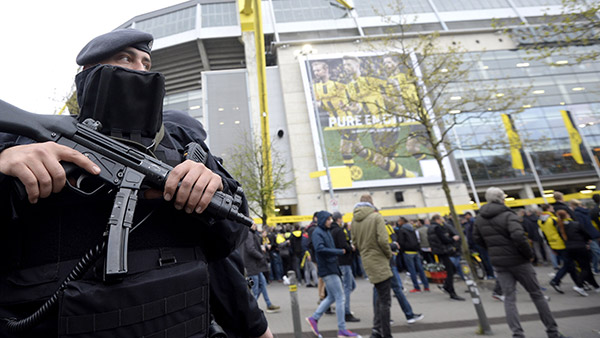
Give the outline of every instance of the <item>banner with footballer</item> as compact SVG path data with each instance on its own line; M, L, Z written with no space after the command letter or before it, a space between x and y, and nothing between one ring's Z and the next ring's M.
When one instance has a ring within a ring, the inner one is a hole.
M360 188L395 185L403 185L441 182L441 177L438 165L427 153L425 144L418 135L423 135L424 128L417 122L402 118L410 109L407 96L413 94L416 87L408 85L406 78L406 69L401 68L400 55L368 53L348 53L344 54L312 55L300 59L300 63L317 161L320 170L325 169L325 159L330 168L349 167L352 185L344 188ZM444 161L447 176L450 181L454 180L454 175L447 157ZM324 190L328 189L327 177L321 177L321 186ZM403 114L396 113L402 108ZM323 138L323 148L319 141Z

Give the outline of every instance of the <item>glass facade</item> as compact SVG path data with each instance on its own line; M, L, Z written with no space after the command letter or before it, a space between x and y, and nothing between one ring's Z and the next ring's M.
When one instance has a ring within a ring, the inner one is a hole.
M181 93L173 94L166 96L164 100L163 105L164 110L178 110L187 112L191 116L202 122L203 117L202 100L202 90L195 90Z
M509 3L505 0L471 0L453 1L437 0L433 0L437 10L442 12L447 11L475 10L487 9L506 8L510 8ZM425 0L422 1L426 2Z
M310 0L296 1L298 0L273 0L272 3L276 21L281 23L290 22L338 19L343 18L348 16L348 12L342 5L338 4L334 1Z
M153 34L154 38L159 38L195 29L196 15L196 7L190 7L142 21L136 22L136 28L143 31Z
M593 169L587 152L581 149L585 164L577 164L572 156L569 136L560 110L570 110L574 122L596 155L600 154L600 110L600 69L597 62L587 61L577 64L572 61L575 56L596 47L572 48L564 54L570 57L555 56L551 59L534 60L534 55L521 51L498 51L467 54L474 58L478 58L477 66L470 71L470 81L488 82L501 79L505 86L513 85L531 86L530 91L523 101L524 112L513 116L514 125L526 148L530 152L539 175L544 176L565 174L572 175ZM510 151L507 147L503 149L486 150L478 149L463 151L474 181L482 181L502 179L516 179L533 174L527 164L524 172L512 168ZM489 119L473 118L455 127L461 143L466 148L475 147L489 138L504 140L508 140L499 112ZM459 82L444 95L461 95ZM466 176L460 152L457 152L458 162L465 180Z
M516 7L526 7L543 6L556 5L560 5L562 4L562 0L513 0Z
M396 0L364 0L360 1L355 1L355 6L356 10L360 16L379 16L383 14L389 15L398 14L400 13L395 13L399 7L400 2ZM423 13L434 12L427 0L406 0L401 2L402 10L403 14Z
M202 28L203 27L234 26L238 24L238 15L235 2L230 3L217 3L205 4L201 5Z

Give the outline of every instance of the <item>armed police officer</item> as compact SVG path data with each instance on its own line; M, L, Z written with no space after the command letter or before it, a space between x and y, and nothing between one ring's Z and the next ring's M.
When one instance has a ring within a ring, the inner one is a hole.
M0 324L0 337L52 336L73 337L92 334L96 337L172 335L178 337L203 337L208 335L212 316L209 309L209 300L216 310L214 317L228 326L239 325L234 330L225 330L236 336L271 336L265 319L248 291L240 271L239 254L235 249L247 234L246 226L230 220L219 218L205 212L217 190L230 195L239 195L239 185L210 153L204 142L205 134L201 124L184 113L171 111L163 113L164 78L160 73L150 72L152 35L133 29L119 29L92 39L77 56L77 63L84 68L76 77L77 97L80 108L79 122L91 118L100 122L99 131L157 158L174 167L166 180L163 191L149 188L140 191L132 222L132 231L126 245L129 273L118 280L106 280L102 257L78 280L71 281L59 292L55 292L69 273L80 268L93 248L102 242L109 218L113 216L114 189L104 187L94 179L103 170L80 152L54 142L36 143L19 135L0 134L0 223L4 229L0 241L0 318L13 325ZM193 141L200 146L205 155L202 162L184 160L185 147ZM73 179L61 165L67 162L74 164L87 174ZM42 306L49 298L57 300L60 306ZM245 199L241 196L241 210L247 207ZM66 183L78 189L64 189ZM209 287L209 269L211 281L218 281Z

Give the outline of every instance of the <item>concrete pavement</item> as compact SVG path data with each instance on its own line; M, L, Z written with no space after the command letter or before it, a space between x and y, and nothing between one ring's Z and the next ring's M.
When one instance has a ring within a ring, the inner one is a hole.
M432 292L406 295L415 313L423 313L426 318L414 324L407 324L396 298L392 297L391 317L393 321L392 330L394 337L439 337L448 338L475 337L478 325L477 315L468 293L463 292L468 288L464 282L455 279L455 288L460 295L467 299L463 302L453 301L433 283L430 288ZM573 338L600 338L600 294L591 290L589 297L581 297L572 290L573 283L567 275L561 285L566 294L559 294L549 286L550 274L554 272L552 268L544 267L535 267L541 286L546 288L545 294L551 297L550 305L562 333ZM269 296L273 304L281 306L281 312L266 314L272 332L279 338L294 338L290 293L288 286L275 282L268 286ZM347 323L347 328L365 337L370 336L373 312L372 299L372 284L367 280L358 278L356 290L351 294L351 309L361 321L356 323ZM510 338L511 334L505 321L503 303L491 297L494 281L479 281L478 285L485 311L492 328L493 336ZM546 337L543 325L539 319L536 309L525 290L519 287L517 298L521 321L527 337ZM309 288L299 285L297 293L302 325L302 337L310 338L314 336L304 318L311 315L317 308L318 297L316 288ZM319 322L319 329L324 338L337 336L336 315L323 315ZM407 290L412 288L412 281L402 272L402 279ZM264 309L266 305L261 295L259 306Z

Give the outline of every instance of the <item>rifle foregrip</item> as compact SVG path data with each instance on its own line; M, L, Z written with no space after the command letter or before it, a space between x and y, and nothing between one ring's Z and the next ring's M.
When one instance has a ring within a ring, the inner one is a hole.
M239 208L241 204L242 200L240 191L243 192L239 187L234 197L220 191L217 191L213 196L206 210L218 218L223 218L232 220L245 225L249 227L253 225L253 220L239 212ZM187 144L184 153L185 158L193 161L205 164L208 157L207 153L199 143L192 142Z

